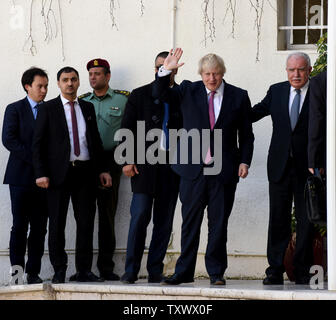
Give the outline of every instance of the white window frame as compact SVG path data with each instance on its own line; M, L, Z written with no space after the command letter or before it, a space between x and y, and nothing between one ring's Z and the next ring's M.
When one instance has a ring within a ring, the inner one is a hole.
M328 29L328 25L324 25L324 6L325 0L321 0L321 25L309 26L309 0L306 0L306 26L294 26L294 0L287 0L287 26L279 26L279 31L289 31L291 32L286 32L286 36L287 48L289 50L306 49L315 48L315 44L308 44L308 34L309 30L319 29L322 37L323 33L323 30ZM293 44L294 38L294 30L305 30L305 44ZM334 0L328 0L331 1L336 1Z

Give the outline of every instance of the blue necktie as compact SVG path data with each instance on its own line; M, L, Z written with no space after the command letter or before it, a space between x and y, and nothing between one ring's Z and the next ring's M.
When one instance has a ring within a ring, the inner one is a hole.
M165 134L165 139L163 140L164 144L165 151L169 149L169 133L167 125L168 125L169 117L169 105L168 103L164 103L164 115L162 129Z
M299 89L295 89L296 93L297 93L294 99L291 108L290 117L291 123L291 127L293 131L297 123L299 117L300 101L300 96L301 90Z
M39 107L39 104L37 104L37 105L33 107L33 113L34 119L36 119Z

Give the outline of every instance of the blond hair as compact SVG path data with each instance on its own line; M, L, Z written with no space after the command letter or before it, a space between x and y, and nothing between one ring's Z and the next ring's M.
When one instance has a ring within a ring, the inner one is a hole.
M226 71L226 68L223 59L219 56L215 54L211 53L209 53L200 59L199 64L198 73L200 74L206 69L218 68L223 74L224 75Z

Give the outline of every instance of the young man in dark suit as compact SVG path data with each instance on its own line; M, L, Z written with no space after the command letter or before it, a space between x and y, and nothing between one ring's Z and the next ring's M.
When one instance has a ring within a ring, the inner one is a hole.
M248 169L252 159L254 138L249 115L251 105L247 92L224 81L223 77L226 71L224 62L218 55L210 54L203 57L199 63L199 73L203 81L190 82L185 80L176 88L168 89L169 72L183 65L178 63L182 55L182 49L178 48L168 55L159 71L155 83L157 94L172 100L182 113L183 126L188 132L192 130L199 132L202 152L197 152L188 144L187 163L177 160L177 164L172 165L173 169L181 177L180 190L180 197L182 204L182 218L181 255L177 261L174 274L170 277L163 280L165 284L175 285L186 282L193 282L200 236L200 229L206 206L208 213L208 242L205 257L206 268L212 285L225 285L224 273L227 267L227 252L226 248L228 220L232 210L236 188L239 178L245 178L248 174ZM183 145L180 140L177 150L179 154L184 154ZM202 138L205 131L210 131L210 139Z
M148 255L147 266L149 283L157 283L162 281L163 262L171 234L173 220L178 194L179 178L171 169L168 163L170 151L164 136L160 142L164 142L159 151L167 162L163 164L141 163L137 160L133 163L126 164L123 168L123 172L127 177L131 177L131 183L133 195L130 211L131 215L127 246L127 253L125 267L125 273L120 280L124 283L134 283L137 279L145 246L146 230L151 218L153 208L153 230ZM121 127L123 129L128 129L133 133L135 142L137 139L137 123L142 120L145 125L143 140L151 129L161 129L165 131L167 127L178 129L181 121L179 113L175 113L168 119L168 109L172 107L166 101L153 97L153 82L134 90L131 94L127 103ZM160 52L155 59L155 72L161 66L168 52ZM170 84L173 88L178 85L174 81L175 71L170 78ZM152 142L146 142L145 150L139 150L145 153ZM133 154L137 155L137 144Z
M42 283L42 279L39 276L41 265L41 261L44 251L44 246L48 214L47 213L46 192L36 186L32 161L32 142L36 116L41 103L43 102L46 96L48 88L48 77L45 71L34 67L24 72L21 81L23 87L27 94L25 98L7 106L5 113L3 124L2 138L3 144L10 152L4 179L4 183L9 185L12 209L13 221L9 244L10 260L12 266L19 265L27 274L27 280L28 284ZM28 244L28 259L25 267L25 256L27 242ZM29 235L27 240L28 225L30 229Z
M252 118L253 122L257 121L268 115L272 116L273 132L269 149L267 167L269 183L269 192L270 214L268 234L267 255L269 266L266 270L266 277L263 281L263 285L283 284L284 260L285 252L291 236L291 221L292 203L294 198L295 215L297 223L296 228L296 248L294 258L294 271L296 284L308 284L310 279L309 272L313 257L312 244L313 227L307 216L304 198L304 187L309 173L307 159L309 99L309 76L312 69L309 56L304 53L297 52L288 56L286 66L288 81L275 84L270 87L265 98L252 108Z
M58 85L62 94L56 98L45 103L38 114L33 144L33 161L36 177L36 183L39 187L47 189L49 216L49 246L50 260L55 272L52 283L64 283L67 266L67 256L65 250L65 226L70 197L72 201L77 228L76 233L76 274L70 277L70 281L90 282L97 281L104 281L91 272L93 250L92 246L95 210L95 195L98 176L102 185L107 188L113 183L102 158L103 149L97 126L94 108L92 104L77 98L77 91L80 83L78 73L73 67L65 67L58 72L57 77Z

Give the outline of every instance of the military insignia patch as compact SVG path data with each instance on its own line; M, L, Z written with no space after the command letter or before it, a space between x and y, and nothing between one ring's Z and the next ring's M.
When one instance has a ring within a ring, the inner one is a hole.
M125 95L127 98L130 94L130 92L125 90L114 90L114 93Z
M89 96L90 95L92 94L89 92L84 94L83 94L79 96L78 95L78 99L82 99Z
M98 66L99 65L98 60L94 60L94 66Z

